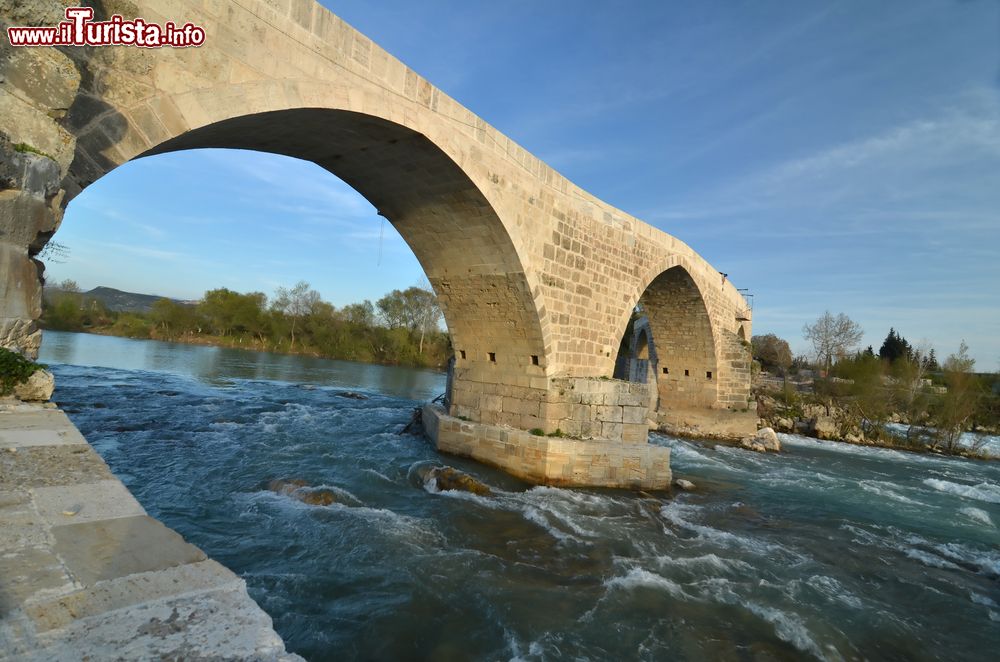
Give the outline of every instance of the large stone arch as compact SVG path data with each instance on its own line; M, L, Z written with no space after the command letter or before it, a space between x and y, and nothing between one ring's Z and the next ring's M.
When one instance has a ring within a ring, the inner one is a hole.
M709 322L718 378L714 402L710 390L690 399L711 412L748 408L749 363L736 326L747 303L727 278L683 242L585 192L313 0L242 0L235 2L192 0L95 1L96 19L117 11L157 24L191 22L206 29L206 42L199 48L80 47L0 49L0 216L0 346L37 353L41 265L33 260L58 227L67 202L114 167L145 154L207 146L239 147L287 154L314 161L356 187L396 226L417 255L442 300L457 352L449 416L441 419L438 447L495 463L521 475L592 484L657 484L665 478L662 452L643 448L640 471L622 446L641 444L646 438L643 385L611 380L620 334L640 297L660 274L680 265L700 291ZM0 25L54 25L63 18L63 0L34 0L0 9ZM542 441L538 435L510 436L509 428L575 437L576 441ZM15 153L20 142L51 158ZM607 464L608 453L627 465Z
M327 108L297 108L231 116L176 134L135 155L120 150L91 152L86 145L103 144L103 139L81 140L67 179L78 192L118 165L117 158L135 158L181 150L204 148L232 148L270 152L312 161L356 188L395 227L416 255L439 299L457 353L465 366L501 361L515 363L509 368L524 370L531 356L546 356L539 318L519 253L495 209L468 175L427 136L383 118L357 112ZM149 141L133 144L133 152ZM138 131L131 124L126 131Z

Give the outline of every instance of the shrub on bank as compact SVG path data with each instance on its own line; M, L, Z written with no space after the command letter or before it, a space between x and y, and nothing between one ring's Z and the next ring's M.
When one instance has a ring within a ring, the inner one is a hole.
M36 371L44 369L44 365L33 362L18 353L5 348L0 348L0 395L4 396L12 394L16 386L27 381Z

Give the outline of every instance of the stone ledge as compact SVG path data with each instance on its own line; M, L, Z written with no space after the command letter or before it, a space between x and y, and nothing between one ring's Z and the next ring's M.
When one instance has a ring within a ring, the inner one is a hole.
M723 409L670 409L657 412L657 430L668 434L705 439L717 439L727 441L737 441L756 432L758 418L755 410L739 411Z
M0 662L31 660L119 659L124 660L179 659L299 660L298 656L286 653L281 639L273 630L271 619L248 595L245 582L146 513L62 412L43 405L0 404Z

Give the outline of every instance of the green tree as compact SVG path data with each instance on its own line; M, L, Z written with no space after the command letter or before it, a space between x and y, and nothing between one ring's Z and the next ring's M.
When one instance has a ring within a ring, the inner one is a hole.
M956 451L962 435L976 411L981 393L981 388L978 379L972 371L975 361L968 356L968 347L964 340L960 344L958 352L949 356L943 366L945 383L947 390L938 403L933 420L935 431L932 447L940 447L949 452Z
M300 319L310 314L321 299L319 293L311 289L306 281L301 281L289 290L283 287L277 289L271 306L274 311L280 313L290 319L290 332L291 340L290 351L294 351L296 327Z
M376 325L376 317L375 308L371 301L365 299L363 302L350 304L340 309L340 316L347 322L354 325L364 327L371 327Z
M753 357L758 360L765 369L776 371L780 374L784 374L791 365L792 361L792 353L788 342L771 333L752 337L751 343Z
M843 359L837 363L835 370L837 376L845 380L843 384L824 383L824 388L835 389L834 395L847 414L850 425L863 429L869 438L882 438L886 436L886 424L893 409L892 392L883 385L883 363L872 353L863 352L852 358Z
M199 332L203 324L202 320L195 307L190 305L184 304L165 298L161 298L152 305L149 315L150 320L156 328L160 329L164 337L173 338L192 332Z
M379 316L387 328L391 330L405 328L413 334L419 334L418 354L422 354L425 337L428 333L437 330L442 314L435 295L431 290L414 286L403 290L394 290L383 297L376 304L379 312Z
M879 351L879 357L884 360L893 363L902 358L912 358L913 354L913 349L908 341L896 332L893 327L890 330Z
M923 357L922 361L927 373L939 372L941 369L936 358L935 351L932 347L926 356Z
M198 306L197 312L204 317L210 329L218 335L226 336L238 332L261 335L266 326L264 316L266 297L263 293L255 292L243 294L224 288L207 291Z

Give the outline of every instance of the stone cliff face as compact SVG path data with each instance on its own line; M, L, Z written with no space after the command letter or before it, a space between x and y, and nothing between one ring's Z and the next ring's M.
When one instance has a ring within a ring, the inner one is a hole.
M14 48L3 38L0 42L0 208L0 346L17 350L33 358L37 356L41 335L35 321L40 314L43 265L36 257L61 223L65 197L62 183L74 158L76 140L69 128L74 107L79 107L83 65L59 50L52 48ZM11 25L54 24L63 18L65 4L57 0L0 0L0 29Z

